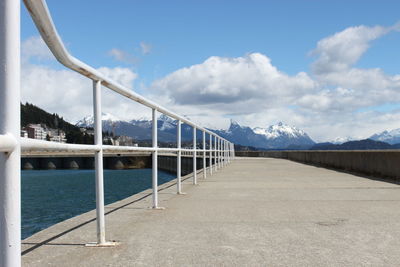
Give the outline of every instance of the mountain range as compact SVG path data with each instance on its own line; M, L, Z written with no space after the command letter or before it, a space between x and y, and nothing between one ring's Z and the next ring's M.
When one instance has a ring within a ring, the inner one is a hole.
M231 120L230 126L226 129L214 130L216 129L208 129L233 142L242 149L258 150L269 149L316 149L321 150L372 149L400 149L400 129L388 130L375 134L364 140L353 140L349 137L343 138L336 138L333 142L320 143L316 143L303 131L294 127L281 123L264 128L259 127L251 128L246 126L242 126L235 121ZM94 120L92 116L88 116L78 121L76 125L72 125L56 114L51 114L32 104L21 104L21 128L30 123L40 123L44 124L48 127L65 131L67 135L67 142L72 143L93 143L93 137L89 138L85 138L84 134L79 130L79 127L93 127ZM151 142L152 122L145 118L135 119L128 121L121 120L110 114L102 113L103 134L107 135L107 132L117 135L123 135L132 137L138 141ZM161 115L157 120L159 141L163 142L172 143L176 142L176 127L177 121L165 115ZM182 142L192 143L193 128L183 123L182 128ZM201 142L201 134L198 132L198 142Z
M242 126L232 120L228 129L214 130L216 129L209 129L230 141L245 146L251 146L265 149L304 148L308 148L316 144L305 132L294 127L281 123L264 128L259 127L253 128ZM136 119L128 121L119 120L112 115L104 113L102 117L103 130L113 132L117 135L123 135L130 136L137 140L147 140L151 139L152 121L145 119ZM158 127L158 137L160 141L169 142L176 142L176 121L165 115L161 115L158 119L157 123ZM192 128L184 123L182 126L182 141L188 141L192 139ZM75 123L80 127L93 127L93 116L88 116ZM200 135L198 134L200 140Z
M129 136L137 140L151 140L152 136L152 121L144 118L130 120L128 121L120 120L107 113L102 113L102 123L103 131L107 131L121 136ZM157 124L159 141L168 142L176 142L176 127L177 121L165 115L161 115L158 119ZM77 122L75 126L84 127L93 127L94 121L93 116L87 116ZM192 127L182 124L182 140L185 141L191 140L193 132Z
M231 121L230 127L226 130L213 130L219 135L237 144L262 148L267 149L280 149L291 148L295 149L308 148L316 143L303 131L295 127L284 124L280 121L277 125L272 125L266 128L257 127L253 128L239 125L236 121Z
M333 142L319 143L314 142L306 132L295 127L287 125L281 122L275 125L272 125L265 128L259 127L252 128L247 126L243 126L232 120L228 129L208 129L214 132L230 141L242 146L258 148L259 149L310 149L314 150L361 149L394 149L399 147L400 139L400 129L385 131L372 135L370 138L362 140L352 140L348 137L344 138L337 138ZM132 137L136 140L151 140L152 124L151 120L144 118L127 121L121 120L107 113L103 113L102 117L103 131L107 131L112 132L116 135L124 135ZM158 127L158 137L160 141L167 142L176 142L176 127L177 121L165 115L161 115L158 119L157 123ZM193 133L192 127L182 124L182 141L191 141ZM93 116L88 116L76 122L76 126L83 127L93 127ZM201 141L201 134L198 133L198 140Z

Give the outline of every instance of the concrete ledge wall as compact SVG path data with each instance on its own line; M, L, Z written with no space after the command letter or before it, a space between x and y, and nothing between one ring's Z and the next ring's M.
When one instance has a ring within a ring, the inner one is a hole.
M367 151L239 151L234 154L240 157L262 157L281 158L303 163L336 169L360 173L380 178L391 178L400 181L400 150L369 150Z
M176 174L177 172L177 157L175 156L159 156L158 159L158 169L162 170ZM193 157L191 156L182 156L181 161L181 175L183 176L189 174L193 172ZM203 159L202 155L197 157L196 165L196 169L199 170L203 168ZM209 167L209 158L206 158L206 167Z

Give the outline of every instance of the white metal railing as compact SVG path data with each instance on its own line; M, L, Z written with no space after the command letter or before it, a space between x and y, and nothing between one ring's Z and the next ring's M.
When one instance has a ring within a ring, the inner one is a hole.
M16 0L0 0L0 167L0 266L21 266L20 228L21 224L20 207L20 159L21 151L31 152L40 151L53 152L57 151L94 153L95 157L96 187L97 246L110 246L105 237L103 171L103 152L111 153L147 151L152 153L153 172L152 170L153 209L158 209L157 158L159 152L172 152L177 153L177 193L182 195L181 172L181 158L184 153L193 154L193 184L197 183L197 163L198 154L202 154L203 164L203 178L207 177L207 153L209 158L209 173L211 174L227 164L234 158L234 146L231 142L177 114L153 102L126 88L105 76L95 69L69 54L57 32L46 4L45 0L23 0L43 39L58 61L67 67L87 77L93 81L93 102L95 141L94 145L64 144L24 138L20 138L20 12L20 2ZM102 145L101 100L101 85L117 93L152 109L152 147L123 147ZM159 148L157 141L157 117L158 111L177 120L177 148ZM193 149L181 148L181 128L182 122L193 127ZM197 140L196 134L198 130L202 132L202 149L196 149ZM207 133L209 135L208 150L206 139Z

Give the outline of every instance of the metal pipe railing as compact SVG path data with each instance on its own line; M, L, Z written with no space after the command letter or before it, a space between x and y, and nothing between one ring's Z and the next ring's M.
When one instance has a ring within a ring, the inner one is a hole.
M196 127L193 127L193 184L196 185L197 183L197 147L197 141L196 134L197 130Z
M197 184L197 139L196 134L198 130L202 132L202 149L203 171L203 177L207 178L207 163L206 134L210 135L208 152L210 174L229 162L227 156L231 153L234 158L233 144L216 134L130 90L110 79L95 69L72 56L67 50L58 34L45 1L41 0L23 0L43 39L58 61L68 68L77 72L93 81L93 101L95 145L65 144L24 138L20 138L20 36L20 6L19 1L11 0L0 0L0 148L0 266L20 266L20 230L21 218L20 211L21 207L20 196L20 159L21 151L28 153L36 152L45 153L90 153L95 155L96 197L97 241L95 245L100 246L113 245L106 241L104 210L103 153L123 153L145 152L152 153L152 185L153 209L161 209L158 205L158 174L157 169L159 152L169 152L177 154L177 193L182 195L181 170L181 158L183 154L193 155L193 184ZM102 145L101 96L101 90L102 86L152 109L152 147L122 147ZM177 120L177 148L158 148L157 117L158 111ZM193 127L193 149L182 148L181 143L182 122Z
M103 165L102 135L102 123L101 116L102 112L101 107L101 81L93 81L93 102L94 124L94 144L100 147L99 151L95 151L95 169L96 191L96 208L97 235L97 245L106 245L105 234L105 229L104 206L104 188Z
M182 124L180 120L178 120L177 125L177 150L178 148L177 155L177 194L182 194L181 177L181 158L182 154L181 143L181 124Z
M210 175L214 174L213 173L212 161L213 153L212 139L212 135L210 135L209 138L209 163Z
M207 175L206 166L206 140L205 142L206 138L206 134L204 130L202 133L202 146L203 150L202 148L203 154L203 177L205 180Z
M2 0L0 6L0 137L1 146L0 151L0 266L20 266L21 262L21 248L20 239L21 235L20 192L20 146L19 142L20 130L20 1L10 0Z
M154 209L158 209L158 167L157 169L158 163L158 144L157 123L157 111L156 109L152 109L152 141L154 152L153 150L152 157L152 182L153 194L152 192L153 198L153 204L152 208Z

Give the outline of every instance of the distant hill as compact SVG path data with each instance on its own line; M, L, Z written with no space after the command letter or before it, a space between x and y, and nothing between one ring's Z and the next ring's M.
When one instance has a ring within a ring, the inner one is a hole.
M244 146L236 144L234 145L235 151L264 151L267 149L260 148L249 146Z
M25 127L29 124L44 124L50 128L63 130L64 132L73 131L79 131L79 127L76 126L66 121L56 113L51 114L38 107L34 105L29 103L23 104L21 102L21 127Z
M370 139L363 139L365 140L352 141L346 142L342 144L324 143L319 143L310 148L310 150L368 150L389 149L398 149L400 146L400 144L392 145L389 144L384 142L372 140Z
M32 104L28 103L22 104L21 102L21 127L25 127L29 124L44 124L49 128L63 130L66 134L67 143L86 144L93 144L94 140L93 136L85 133L81 133L80 128L66 121L56 113L51 114L40 108Z

